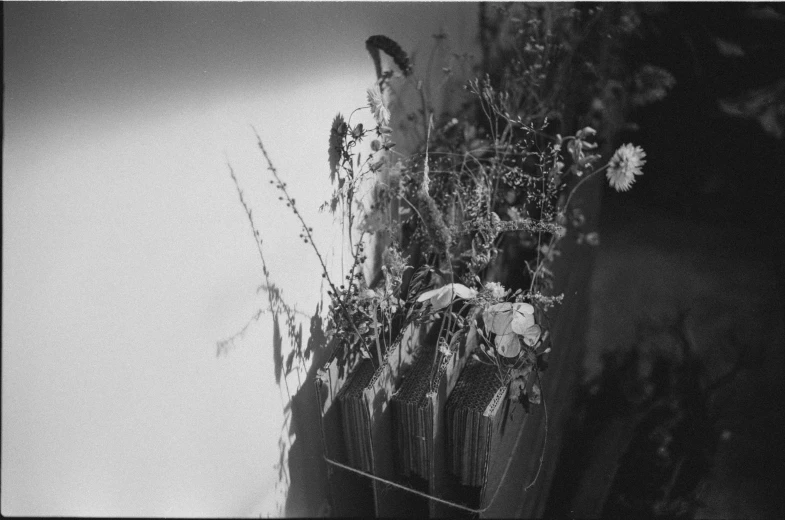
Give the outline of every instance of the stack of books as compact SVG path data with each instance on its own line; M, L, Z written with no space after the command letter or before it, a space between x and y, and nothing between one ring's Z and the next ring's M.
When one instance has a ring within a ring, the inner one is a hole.
M375 367L370 359L364 359L359 364L350 374L337 396L343 429L343 434L349 465L357 469L368 472L372 472L372 450L370 428L371 420L367 401L365 395L365 390L374 375Z
M451 473L458 478L461 485L479 487L484 486L490 461L490 447L493 434L499 429L503 414L501 411L508 388L501 385L496 367L471 359L461 374L455 387L446 404L447 450L449 461L447 465Z
M398 452L397 457L398 472L407 477L414 475L427 480L430 479L432 459L431 460L433 436L434 399L431 390L432 374L435 347L431 345L422 345L410 370L406 375L400 388L392 398L393 414L396 430Z

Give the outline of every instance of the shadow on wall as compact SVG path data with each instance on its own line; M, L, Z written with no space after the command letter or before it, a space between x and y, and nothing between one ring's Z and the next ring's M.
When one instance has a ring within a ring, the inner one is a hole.
M326 463L323 458L323 444L315 382L317 372L328 360L333 350L332 342L328 343L324 330L324 324L319 305L310 320L310 329L307 349L313 356L309 370L297 393L292 397L290 433L297 436L290 448L288 460L290 483L285 510L286 517L321 517L328 516L330 510Z
M288 517L303 517L328 516L330 510L326 463L323 458L323 442L321 436L319 411L315 383L316 373L329 359L334 347L326 338L322 303L317 304L313 315L309 317L309 337L305 349L302 348L302 319L306 314L287 304L274 284L270 283L259 288L270 294L270 308L259 309L242 330L230 338L217 342L217 356L225 355L235 347L235 341L243 337L248 328L264 314L270 314L273 322L272 339L273 368L275 381L291 397L284 407L284 419L277 447L279 451L277 489L282 485L286 498L283 513ZM286 377L294 371L299 372L296 392L293 396ZM299 373L310 359L311 365L304 379L300 379ZM281 329L281 318L286 326L285 335ZM289 445L285 439L294 437L295 441ZM288 347L284 346L284 335L288 336ZM283 353L285 347L290 353L285 357Z

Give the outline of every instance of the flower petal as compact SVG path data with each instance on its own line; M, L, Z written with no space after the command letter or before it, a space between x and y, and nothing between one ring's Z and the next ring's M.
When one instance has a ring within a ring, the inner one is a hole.
M512 328L516 333L521 334L529 327L534 324L534 307L530 304L522 302L512 304L513 311L512 316Z
M497 335L495 341L497 351L503 356L508 358L512 358L516 357L520 354L521 348L520 340L516 334L511 333L509 334Z
M524 334L531 326L535 324L534 315L534 309L530 304L524 303L516 303L513 310L511 322L511 327L512 331L518 334Z
M449 286L444 286L439 289L438 290L437 294L431 297L430 302L434 310L438 310L447 307L452 302L453 298L453 292Z
M477 291L469 288L462 284L455 283L449 284L445 287L451 287L454 292L454 296L460 298L465 299L469 299L473 298L477 295Z
M429 300L435 311L447 306L456 298L469 299L476 296L476 290L467 287L461 284L451 283L439 288L427 291L421 294L417 299L418 302Z
M483 318L487 332L497 334L506 334L511 332L511 324L513 312L513 305L509 301L492 305L483 313Z
M436 288L438 289L433 289L425 292L420 295L417 299L417 302L422 302L428 300L439 293L441 290L441 288Z
M523 314L534 314L534 308L531 304L523 302L512 304L515 310Z
M515 333L521 335L525 334L527 330L535 324L534 315L526 315L515 312L512 319L511 324L511 330Z
M535 345L539 339L541 335L541 327L535 324L531 326L521 335L523 340L525 344L531 347Z

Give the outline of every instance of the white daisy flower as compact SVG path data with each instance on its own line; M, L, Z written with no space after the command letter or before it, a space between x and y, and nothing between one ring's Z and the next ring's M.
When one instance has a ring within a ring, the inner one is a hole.
M373 113L373 116L379 126L385 126L389 125L390 117L389 109L384 104L382 94L378 84L373 84L375 85L367 90L368 100L368 104Z
M504 289L503 285L497 282L487 282L485 285L485 289L489 297L496 300L506 297L509 292L509 290Z
M647 155L640 146L633 146L630 142L620 147L614 154L610 161L606 175L611 187L620 192L628 191L636 179L634 176L643 174L641 169L646 162L644 159Z

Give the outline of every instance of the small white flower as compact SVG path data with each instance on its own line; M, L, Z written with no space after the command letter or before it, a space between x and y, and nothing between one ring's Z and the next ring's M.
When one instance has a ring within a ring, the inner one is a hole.
M444 338L439 338L439 352L443 354L444 356L449 358L453 353L450 349L449 346Z
M509 292L509 291L505 289L503 285L497 282L489 282L485 284L485 288L491 298L496 299L501 299L505 297Z
M368 104L372 111L374 118L379 126L385 126L389 125L390 117L390 113L388 109L384 104L382 94L378 84L376 84L367 90L368 98Z
M620 147L614 154L610 161L606 175L611 186L619 192L623 192L629 190L635 180L635 176L643 173L641 169L646 162L644 159L646 155L645 151L640 147L629 143Z
M469 288L461 284L451 283L439 288L427 291L421 294L417 299L419 303L427 300L431 303L433 310L439 310L448 306L455 298L470 299L476 297L477 291Z

